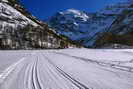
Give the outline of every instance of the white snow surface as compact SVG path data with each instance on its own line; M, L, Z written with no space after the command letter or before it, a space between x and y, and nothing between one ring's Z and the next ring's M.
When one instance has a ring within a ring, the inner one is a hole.
M78 18L80 18L84 21L87 21L89 18L89 16L83 12L79 10L73 9L69 9L65 12L61 12L59 13L65 14L71 16L69 15L74 16L74 18L80 17Z
M0 0L3 2L8 2L8 0Z
M54 50L36 50L28 51L24 50L16 51L0 51L0 89L133 89L133 69L132 71L133 65L133 59L132 61L133 55L133 50L129 49L124 50L120 49L115 50L111 49L83 49L85 48L78 49L70 48L72 49Z
M34 26L38 26L38 24L37 24L25 16L14 8L9 5L6 3L0 3L0 16L3 20L0 21L0 23L2 23L4 28L4 26L11 26L14 28L15 28L19 26L23 27L29 24L33 25Z

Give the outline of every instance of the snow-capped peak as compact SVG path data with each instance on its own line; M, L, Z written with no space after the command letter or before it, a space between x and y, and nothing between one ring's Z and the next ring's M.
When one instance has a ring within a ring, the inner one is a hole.
M79 15L80 15L81 11L74 9L68 9L67 12L73 13Z
M0 0L3 2L8 2L8 0Z
M93 47L98 43L97 40L101 38L98 38L102 36L107 32L113 32L114 34L118 35L119 34L125 34L128 32L132 31L132 27L130 24L128 26L127 23L132 23L132 3L127 2L121 2L116 4L110 5L99 11L95 13L91 13L89 14L86 12L81 11L73 9L69 9L63 12L61 12L54 16L49 20L49 25L54 28L58 33L66 36L70 39L74 41L76 41L84 45L85 46L89 47ZM120 26L118 26L119 24L117 23L121 23ZM122 30L121 29L125 27L126 28ZM133 0L130 0L130 2L132 2ZM114 32L114 27L115 29L115 33ZM131 29L129 29L129 27L131 27ZM128 10L131 9L130 11ZM130 30L126 30L128 29ZM114 24L116 25L113 25Z
M80 18L84 21L87 21L89 18L89 16L85 13L82 11L81 11L74 9L69 9L63 12L59 12L60 14L65 15L69 15L75 18Z

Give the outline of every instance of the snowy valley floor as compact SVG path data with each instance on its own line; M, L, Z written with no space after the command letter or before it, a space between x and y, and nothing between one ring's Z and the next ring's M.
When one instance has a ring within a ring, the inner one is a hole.
M45 50L27 51L21 50L23 51L0 51L0 89L133 89L133 50L129 49L87 49L81 48L83 49L74 49L52 50Z

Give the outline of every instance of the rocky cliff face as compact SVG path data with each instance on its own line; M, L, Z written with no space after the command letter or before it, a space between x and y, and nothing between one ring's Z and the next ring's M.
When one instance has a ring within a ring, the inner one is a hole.
M110 43L121 43L119 44L123 43L117 40L121 40L122 42L123 38L127 42L126 45L133 44L133 42L131 41L127 41L128 40L129 36L125 38L124 36L133 31L132 29L133 25L132 21L133 19L132 17L133 13L133 5L130 0L130 2L119 3L114 5L110 5L103 9L98 12L94 13L87 13L82 11L71 9L66 11L60 12L58 12L55 16L51 17L51 18L48 22L51 27L55 28L56 32L58 32L58 33L66 36L72 40L78 42L87 47L99 47L102 45ZM112 37L113 35L113 38L110 37ZM115 35L115 39L114 37ZM123 42L124 43L125 43L124 41ZM111 33L111 36L110 35Z
M47 26L48 25L38 20L24 9L16 0L3 0L1 1L0 2L0 49L26 49L43 48L65 48L69 46L73 46L70 41L66 38L56 34L52 29Z

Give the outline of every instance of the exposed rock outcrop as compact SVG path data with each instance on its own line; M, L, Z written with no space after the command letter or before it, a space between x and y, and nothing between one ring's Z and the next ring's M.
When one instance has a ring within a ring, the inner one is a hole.
M50 28L49 28L47 24L40 21L29 13L26 9L15 0L4 0L0 1L0 49L28 49L45 48L66 48L70 46L74 46L72 41L69 40L65 37L63 37L57 34Z

